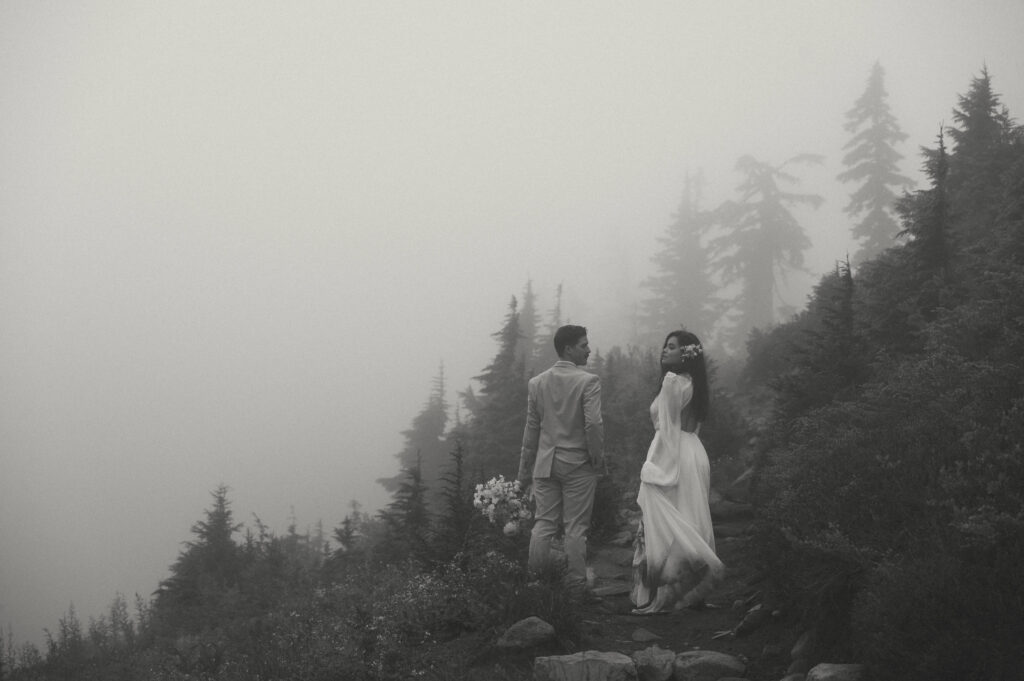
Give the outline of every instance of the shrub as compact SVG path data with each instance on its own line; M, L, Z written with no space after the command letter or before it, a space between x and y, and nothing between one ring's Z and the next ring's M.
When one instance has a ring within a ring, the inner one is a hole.
M873 571L853 607L853 645L860 659L869 666L871 679L926 679L930 681L1017 680L1024 666L1024 651L1019 644L1024 632L1024 576L1019 568L1024 558L1024 531L1017 527L1013 536L1003 536L998 549L982 552L943 551L934 544L916 547L901 558L887 561Z

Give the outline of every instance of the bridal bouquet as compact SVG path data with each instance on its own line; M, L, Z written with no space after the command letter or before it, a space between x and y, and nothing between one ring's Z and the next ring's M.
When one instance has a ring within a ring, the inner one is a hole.
M519 533L521 529L520 522L532 519L532 513L529 508L529 504L519 481L506 481L502 475L483 484L476 485L474 496L474 506L494 525L501 525L505 535L513 536Z

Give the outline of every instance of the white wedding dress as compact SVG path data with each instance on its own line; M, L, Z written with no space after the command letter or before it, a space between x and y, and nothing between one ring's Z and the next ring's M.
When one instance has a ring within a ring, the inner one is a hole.
M693 422L689 407L693 394L693 385L689 374L665 374L660 392L650 409L656 432L641 471L638 503L642 512L641 526L638 530L633 564L634 580L631 598L636 608L634 614L649 614L666 611L700 603L725 569L716 554L709 506L710 468L707 454L697 434L683 430L683 424Z

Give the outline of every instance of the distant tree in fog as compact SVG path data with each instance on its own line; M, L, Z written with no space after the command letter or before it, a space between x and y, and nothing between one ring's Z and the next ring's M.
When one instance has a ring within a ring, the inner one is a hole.
M553 343L554 332L562 325L562 312L561 308L562 298L562 283L556 287L554 304L548 315L548 321L545 326L546 332L538 335L537 346L538 353L536 373L545 370L554 364L558 359Z
M798 178L784 171L785 166L795 163L820 163L822 157L814 155L798 155L777 166L759 161L748 155L739 159L736 168L744 176L737 188L740 198L736 201L727 201L715 211L721 234L709 241L709 251L715 257L714 266L725 285L737 284L740 290L733 302L736 323L730 331L735 346L742 347L751 331L756 328L765 329L775 322L775 307L779 289L788 272L803 268L804 252L812 245L803 228L789 210L791 206L807 204L817 208L823 200L818 195L787 192L780 188L779 183L798 184Z
M340 551L345 552L351 551L355 548L358 535L358 526L360 519L360 512L358 502L353 501L351 511L334 530L333 535L334 539L338 543Z
M906 138L889 108L884 81L884 69L877 61L873 67L865 90L846 114L847 121L844 128L852 137L843 148L848 151L842 160L847 169L837 176L841 182L857 182L861 184L850 196L850 201L844 210L851 218L860 220L852 227L852 235L861 244L853 260L858 262L873 258L887 248L892 247L899 228L893 213L898 189L911 187L911 181L898 172L898 162L903 158L893 147Z
M695 177L687 176L680 205L664 235L658 239L659 247L651 259L656 269L655 273L642 282L642 286L650 291L651 297L643 301L640 322L645 333L641 339L643 345L659 344L668 331L682 327L708 339L718 316L715 309L715 286L711 277L708 249L703 242L713 222L713 214L700 208L700 193L703 181L699 172Z
M540 366L541 351L539 333L540 324L539 315L536 308L537 297L532 287L532 281L528 280L524 288L522 299L523 301L519 314L519 338L516 349L517 358L521 361L527 373L532 375L546 368Z
M405 442L403 449L396 456L400 463L400 469L407 469L418 466L424 485L431 490L437 490L443 468L447 462L449 448L445 436L448 420L448 412L449 406L447 401L444 365L441 363L433 382L433 387L425 405L413 420L410 428L402 432ZM390 493L395 493L403 483L406 475L401 473L393 477L377 479L379 483ZM429 498L429 504L433 509L441 501L436 491Z
M46 660L54 669L61 678L75 678L75 671L82 666L86 658L86 640L83 634L81 623L76 614L74 606L71 603L65 616L60 617L58 631L55 635L45 628L47 651Z

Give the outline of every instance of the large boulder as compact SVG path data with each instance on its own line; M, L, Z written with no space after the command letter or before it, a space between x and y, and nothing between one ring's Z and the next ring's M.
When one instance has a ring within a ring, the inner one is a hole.
M716 681L723 677L743 677L746 670L746 664L737 657L716 651L698 650L678 654L674 662L673 681Z
M672 678L676 653L670 650L663 649L655 645L640 651L634 652L632 656L639 681L667 681Z
M585 651L569 655L538 657L534 659L533 676L536 681L636 681L637 677L633 660L624 654L615 652Z
M497 641L498 648L525 649L542 644L555 638L555 630L552 625L537 617L532 616L514 623Z

